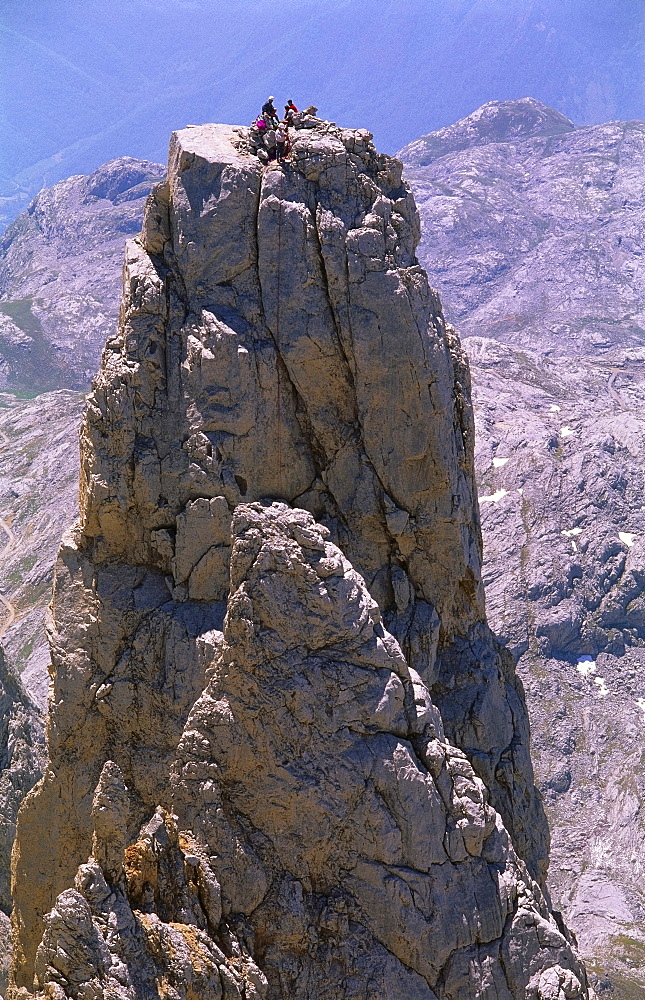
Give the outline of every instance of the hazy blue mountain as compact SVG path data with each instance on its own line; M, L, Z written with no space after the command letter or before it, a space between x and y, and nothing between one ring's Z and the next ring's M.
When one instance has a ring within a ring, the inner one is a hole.
M0 390L30 396L56 389L86 389L97 368L104 342L114 331L121 293L121 271L125 241L140 231L144 204L153 184L165 175L165 166L122 156L103 165L88 176L76 175L41 191L0 238Z
M324 117L373 130L379 148L392 151L420 135L458 120L486 101L522 98L529 93L580 124L641 117L642 42L640 0L612 0L612 4L575 0L274 0L95 0L33 0L28 4L1 0L0 31L0 224L9 222L40 187L78 172L88 173L107 160L125 154L164 162L168 132L191 122L218 121L248 122L268 93L276 94L279 104L292 96L297 103L316 103Z
M609 355L615 347L636 348L643 343L642 211L644 123L616 121L580 127L533 98L509 102L491 101L455 124L415 140L399 152L423 219L419 256L441 296L445 312L463 336L484 336L551 355Z

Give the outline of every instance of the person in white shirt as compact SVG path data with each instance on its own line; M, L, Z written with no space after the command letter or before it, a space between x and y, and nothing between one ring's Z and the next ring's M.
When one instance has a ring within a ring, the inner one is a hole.
M279 163L284 159L286 152L288 140L288 126L280 122L275 132L276 146L276 158Z

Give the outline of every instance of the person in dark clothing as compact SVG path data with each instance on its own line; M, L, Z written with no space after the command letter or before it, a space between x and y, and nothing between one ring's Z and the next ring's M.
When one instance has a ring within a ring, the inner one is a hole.
M274 97L270 95L268 99L262 107L262 114L266 119L268 124L276 123L277 125L278 119L277 112L273 104Z

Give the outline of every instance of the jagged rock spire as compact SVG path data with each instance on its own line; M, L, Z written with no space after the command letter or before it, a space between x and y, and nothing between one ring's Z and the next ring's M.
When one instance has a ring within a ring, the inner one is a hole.
M174 135L167 181L151 195L141 237L127 244L120 332L107 344L82 428L81 521L63 541L56 574L51 635L54 675L47 775L21 813L15 898L19 937L13 988L31 987L36 951L39 989L52 979L42 918L74 884L97 922L106 919L103 881L143 927L144 940L119 933L105 945L129 969L147 969L147 984L171 980L182 998L196 963L246 997L268 995L291 1000L349 1000L359 987L370 1000L397 993L414 1000L481 997L489 979L503 1000L544 999L558 976L538 977L559 965L567 988L586 998L585 974L538 887L546 866L547 831L532 781L525 705L512 663L485 625L467 362L414 255L419 221L398 161L376 153L368 134L320 122L294 139L291 163L265 168L246 151L244 131L208 125ZM32 850L40 875L30 884L24 861Z

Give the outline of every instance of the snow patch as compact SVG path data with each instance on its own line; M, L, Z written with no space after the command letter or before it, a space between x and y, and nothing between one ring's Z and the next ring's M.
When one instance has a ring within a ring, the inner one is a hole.
M509 458L494 457L492 461L494 467L498 468L504 466L509 460Z
M561 407L555 404L551 404L548 409L552 412L561 412Z
M583 677L587 677L591 674L595 673L596 669L596 663L592 656L585 655L578 658L577 665L577 670Z
M479 503L490 502L497 502L507 496L509 491L502 489L498 489L495 493L488 496L479 497Z
M645 714L645 698L640 698L636 700L636 704Z
M561 531L562 535L570 539L571 544L573 552L578 552L578 547L572 536L576 536L582 533L582 528L577 527L570 529Z
M633 546L636 533L630 532L618 532L618 539L628 547Z
M576 433L573 429L567 426L562 426L560 429L560 435L565 438L572 436Z
M595 684L598 686L598 696L603 698L607 696L609 692L604 678L598 676L593 679Z

